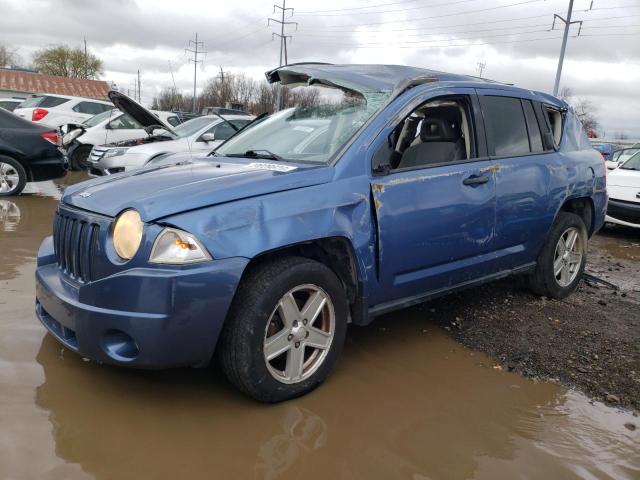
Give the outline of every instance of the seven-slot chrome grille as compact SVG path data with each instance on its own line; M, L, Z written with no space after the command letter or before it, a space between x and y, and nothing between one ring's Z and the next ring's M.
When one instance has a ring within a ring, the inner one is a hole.
M93 261L99 236L100 226L96 223L75 217L59 210L55 215L53 227L54 246L57 262L60 269L75 280L84 283L93 280Z

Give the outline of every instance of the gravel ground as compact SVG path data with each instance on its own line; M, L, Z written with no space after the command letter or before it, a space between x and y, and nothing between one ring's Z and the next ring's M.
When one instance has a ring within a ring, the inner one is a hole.
M537 297L528 292L523 279L509 279L430 302L422 307L428 315L464 345L489 354L497 364L493 367L516 372L531 378L560 383L578 389L597 400L638 411L640 407L640 235L635 232L609 228L591 240L587 272L601 279L616 285L618 289L588 279L582 282L576 292L565 300L560 301Z

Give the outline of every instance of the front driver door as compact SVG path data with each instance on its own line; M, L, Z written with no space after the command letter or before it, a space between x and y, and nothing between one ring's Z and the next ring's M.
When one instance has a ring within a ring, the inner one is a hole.
M484 155L486 147L483 141L477 143L473 137L471 141L480 147L472 159L402 171L398 170L372 177L371 187L378 225L378 291L376 295L378 307L383 303L403 302L423 294L463 284L495 272L496 259L493 254L494 246L496 199L495 163ZM474 94L462 95L468 102L472 125L469 135L484 136L477 100Z

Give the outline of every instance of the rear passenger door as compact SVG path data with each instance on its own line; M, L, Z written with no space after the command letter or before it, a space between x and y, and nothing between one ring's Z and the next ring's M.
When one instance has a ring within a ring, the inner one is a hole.
M550 192L551 175L563 167L559 154L553 149L545 149L542 132L548 132L549 128L542 117L541 105L534 94L515 97L513 91L494 89L477 89L484 118L488 152L497 165L496 174L496 250L503 252L500 269L513 268L535 261L555 214L550 196L559 192Z

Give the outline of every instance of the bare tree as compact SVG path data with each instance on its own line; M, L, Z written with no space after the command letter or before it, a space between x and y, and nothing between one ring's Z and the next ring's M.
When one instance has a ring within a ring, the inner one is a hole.
M581 122L587 132L594 132L598 129L599 125L597 118L597 109L592 102L584 98L576 97L570 87L563 87L560 92L560 98L562 99L572 106L578 118Z
M102 72L102 60L90 53L85 56L83 49L77 48L74 49L65 45L61 45L43 49L37 52L33 58L33 64L36 70L45 74L74 78L91 79L97 78Z
M12 49L4 45L0 45L0 67L17 65L19 62L19 60L16 49Z
M191 108L191 97L188 97L174 87L169 87L161 90L160 94L153 98L152 109L164 111L172 111L176 110L181 111L185 111Z

